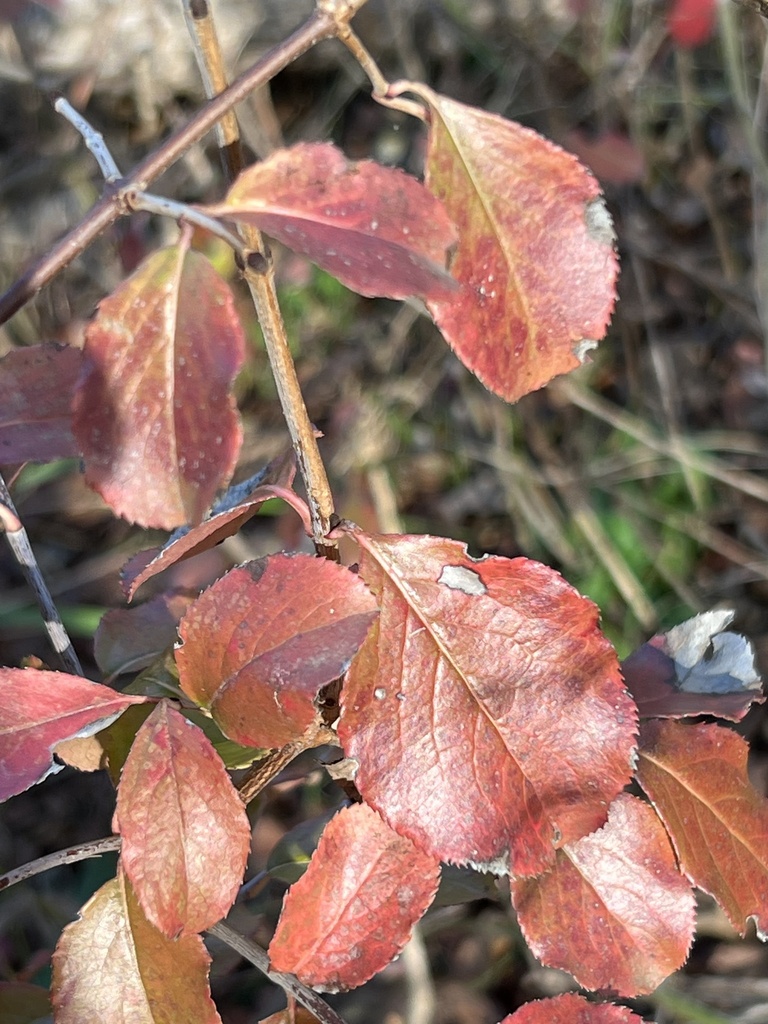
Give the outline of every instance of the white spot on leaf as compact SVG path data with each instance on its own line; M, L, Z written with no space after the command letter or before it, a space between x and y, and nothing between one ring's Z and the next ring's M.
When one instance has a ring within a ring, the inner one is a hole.
M449 565L444 567L438 581L451 589L460 591L472 597L487 594L487 588L477 572L464 566L453 566Z

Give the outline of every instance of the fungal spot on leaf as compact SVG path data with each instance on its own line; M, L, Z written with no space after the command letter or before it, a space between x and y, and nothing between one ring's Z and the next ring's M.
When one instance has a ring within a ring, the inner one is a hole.
M377 700L381 700L385 699L386 695L386 690L382 687L377 687L374 691L374 696Z
M483 595L487 593L487 588L476 571L463 566L454 566L448 565L443 568L438 581L451 589L460 591L470 596Z
M589 352L597 348L598 343L595 339L583 338L573 345L572 351L581 364L584 364L587 358Z
M613 246L615 242L615 234L611 218L602 197L598 196L587 203L585 207L585 221L588 233L591 239L607 246Z

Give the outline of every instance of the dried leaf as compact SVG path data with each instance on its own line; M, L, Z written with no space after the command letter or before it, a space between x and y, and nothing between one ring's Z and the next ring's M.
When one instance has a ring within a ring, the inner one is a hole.
M205 209L209 215L251 223L297 252L303 253L354 291L367 296L439 298L454 294L455 283L445 269L447 251L456 241L455 231L441 204L420 182L401 171L368 161L350 163L338 149L327 143L304 143L279 151L243 172L231 188L224 203Z
M694 884L712 895L719 902L735 929L744 936L748 919L754 918L760 938L768 940L768 801L751 786L747 773L748 746L742 738L730 730L714 724L687 724L654 719L642 724L637 779L654 804L671 837L683 870Z
M413 927L427 909L438 887L439 861L417 849L409 840L390 829L374 810L362 803L341 810L326 827L305 874L289 889L269 952L272 969L295 974L304 983L325 991L345 990L362 984L392 961L407 943Z
M765 701L760 678L755 669L753 648L745 638L732 632L723 632L732 621L735 613L729 609L704 612L678 625L665 634L657 635L622 662L622 671L627 685L637 703L641 717L678 718L709 714L739 722L753 704Z
M180 628L182 644L176 655L182 689L197 703L211 707L212 715L226 736L242 744L259 747L279 747L303 735L318 716L313 701L319 689L341 675L360 646L377 612L376 602L360 579L344 567L311 556L279 554L234 569L201 595L183 619Z
M278 457L249 479L231 486L213 507L209 515L196 527L180 527L162 548L137 553L126 564L121 575L121 583L129 601L144 582L175 564L212 548L228 537L236 534L248 520L254 516L265 501L275 496L276 489L290 489L295 475L295 458L292 451Z
M222 1024L210 997L208 974L210 959L200 937L195 934L171 941L147 921L129 884L122 874L101 887L82 909L78 920L64 929L53 957L53 977L52 992L56 1024L81 1024L85 1022L145 1024L177 1024L193 1021L197 1024Z
M615 653L599 630L597 610L554 571L530 560L493 557L473 561L459 542L424 536L385 537L354 533L362 549L360 573L379 599L382 614L351 666L343 690L339 736L346 755L360 762L355 782L363 796L395 828L440 859L500 873L535 874L552 865L556 846L576 839L604 823L608 805L629 780L636 716L634 705L622 685Z
M218 755L203 732L163 700L138 731L121 774L114 827L123 837L121 861L148 921L170 938L199 932L220 920L232 905L243 876L250 845L250 828L244 807Z
M679 872L667 833L652 808L635 797L623 793L612 803L607 824L601 830L559 850L554 870L537 878L511 881L512 900L528 944L545 965L568 970L585 988L614 990L625 997L650 992L686 960L694 930L694 895L688 882Z
M46 462L80 455L80 450L72 432L72 403L81 366L82 353L78 348L46 344L11 350L0 362L0 393L3 397L0 407L0 464L20 463L25 461Z
M25 790L63 767L54 763L52 753L58 742L76 736L87 736L104 728L131 705L146 702L146 697L123 695L109 688L66 673L25 669L1 668L0 673L0 800L4 800Z
M241 430L230 387L244 357L244 339L230 290L205 257L183 242L153 254L102 303L87 332L84 372L74 406L74 431L85 457L87 480L118 515L147 527L172 529L183 523L198 522L234 469L241 442Z
M618 270L612 225L595 178L572 156L531 130L499 116L452 101L417 83L402 83L428 102L431 114L425 182L441 201L459 230L459 247L450 271L463 287L451 297L427 300L436 323L461 361L491 390L510 403L580 365L606 331L615 300L615 284Z

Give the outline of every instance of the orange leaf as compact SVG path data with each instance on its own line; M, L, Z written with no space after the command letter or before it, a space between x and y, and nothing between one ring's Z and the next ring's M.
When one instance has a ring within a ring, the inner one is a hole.
M511 881L512 898L524 935L534 953L545 965L568 970L583 987L612 989L624 996L650 992L685 961L694 933L694 895L688 882L679 872L667 834L653 809L635 797L623 793L612 803L607 824L601 830L559 850L554 870L537 878Z
M589 1002L582 996L571 992L552 998L533 1001L521 1007L514 1013L504 1018L501 1024L644 1024L642 1019L625 1007L604 1004L600 1005Z
M395 298L448 296L457 286L445 269L446 252L455 242L455 231L439 201L419 182L400 170L369 162L352 163L331 144L305 143L278 152L241 173L222 204L205 209L209 215L252 223L296 252L304 254L358 294Z
M86 478L117 514L144 526L172 529L183 523L199 521L234 469L241 442L241 430L230 387L244 357L244 339L230 290L201 253L188 251L187 242L154 253L102 303L88 328L85 350L85 372L74 405L74 431L85 457Z
M292 973L305 983L323 991L345 990L362 984L392 961L407 943L413 927L432 902L439 880L439 861L417 849L409 840L390 829L377 813L362 803L341 810L326 827L305 874L289 889L269 952L272 969Z
M489 389L511 403L555 377L578 367L606 330L614 304L617 269L613 231L596 179L572 156L533 131L501 117L455 102L415 83L403 83L429 104L431 115L425 183L443 203L459 230L459 246L450 270L463 287L452 296L428 300L427 305L443 335L461 360Z
M754 917L760 938L768 939L768 801L751 786L747 773L748 746L742 738L730 730L714 724L685 724L672 721L652 720L642 724L637 778L665 823L685 873L695 885L712 895L720 903L734 928L744 935L748 918Z
M622 685L616 654L598 628L597 609L549 568L530 560L490 557L477 561L456 541L425 536L377 536L354 532L362 552L359 572L380 600L381 615L351 666L343 690L339 736L346 754L360 761L355 781L364 798L396 829L442 860L521 875L536 874L553 864L555 847L584 835L604 823L608 805L629 780L637 710Z
M342 674L359 648L377 612L376 601L359 578L344 567L306 554L278 554L235 568L202 594L186 614L179 629L182 642L176 656L182 689L199 704L210 707L217 724L229 738L247 746L279 747L302 736L319 716L313 700L321 688Z
M120 778L115 823L123 838L121 861L148 919L169 938L201 931L220 920L231 907L242 879L250 845L250 829L244 808L216 751L202 731L163 700L138 730Z
M82 909L78 920L64 929L54 954L52 994L56 1024L106 1023L129 1021L133 1024L179 1024L193 1021L197 1024L222 1024L211 999L208 983L209 957L200 937L196 935L170 940L146 920L128 882L122 874L101 887Z

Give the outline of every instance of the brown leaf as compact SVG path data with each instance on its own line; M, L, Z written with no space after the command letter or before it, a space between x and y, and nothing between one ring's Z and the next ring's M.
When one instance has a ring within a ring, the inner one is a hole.
M185 1021L200 1024L222 1024L210 996L208 973L210 959L200 937L195 934L171 941L147 921L127 880L121 874L103 885L81 910L79 919L65 928L54 953L52 993L56 1024L127 1022L131 1024L180 1024Z
M494 114L460 104L416 83L405 83L429 104L431 115L425 183L443 203L459 231L459 246L450 271L463 287L451 297L428 300L427 305L443 335L461 360L489 389L511 403L554 378L579 366L606 330L614 304L617 267L612 226L596 179L572 156L533 131Z
M714 724L685 724L673 721L651 720L641 726L637 779L653 802L671 837L683 870L694 884L712 895L719 902L735 929L744 935L749 917L754 918L760 938L768 939L768 801L751 786L747 773L748 746L742 738L730 730Z
M221 919L231 907L241 883L250 846L250 828L245 811L219 756L204 733L163 700L139 729L121 774L114 825L123 838L121 862L149 921L171 939L201 931Z
M269 952L272 969L295 974L302 982L324 991L341 991L358 986L388 965L407 943L413 927L429 906L437 889L440 868L438 860L422 852L407 839L390 829L377 813L362 803L341 810L326 827L305 874L289 889Z
M379 599L381 615L350 668L343 690L339 736L346 754L360 762L355 782L363 796L396 829L442 860L521 875L536 874L552 865L556 846L578 838L604 823L608 805L629 780L636 718L634 705L623 687L614 650L598 629L597 609L549 568L529 560L492 557L474 561L459 542L426 536L379 536L353 533L362 550L360 573Z
M182 243L153 254L102 303L87 330L84 372L74 406L74 431L85 457L87 480L118 515L147 527L172 529L183 523L198 522L234 469L241 442L241 430L230 387L244 357L244 339L230 290L205 257Z

